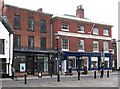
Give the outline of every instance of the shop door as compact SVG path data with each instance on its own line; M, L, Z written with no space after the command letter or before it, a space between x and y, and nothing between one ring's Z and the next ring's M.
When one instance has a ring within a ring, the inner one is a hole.
M27 57L27 74L29 75L33 75L34 73L34 66L32 65L34 65L33 61L34 63L33 59L34 61L34 57Z

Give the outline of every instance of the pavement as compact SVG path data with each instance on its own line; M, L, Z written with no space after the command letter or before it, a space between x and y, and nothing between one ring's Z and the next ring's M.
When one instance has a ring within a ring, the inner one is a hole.
M27 84L25 84L24 77L18 77L16 81L16 79L14 80L10 78L6 78L0 79L2 82L2 87L119 87L118 84L119 86L118 82L119 84L120 82L119 83L120 77L117 75L120 73L116 72L112 72L112 74L111 72L109 78L107 78L107 74L105 72L104 76L105 77L101 79L99 76L101 74L97 73L97 75L96 79L94 79L94 75L93 74L81 75L80 76L80 80L78 80L78 75L67 76L61 75L60 78L60 82L57 82L57 76L55 75L52 76L52 78L49 76L42 76L42 78L34 77L36 76L31 76L27 77Z

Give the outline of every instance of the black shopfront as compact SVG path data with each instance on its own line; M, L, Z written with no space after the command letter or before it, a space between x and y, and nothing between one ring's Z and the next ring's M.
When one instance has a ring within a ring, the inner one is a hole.
M50 67L50 62L49 51L37 52L30 52L24 51L26 52L22 51L14 51L13 68L14 66L15 70L15 71L18 76L22 76L25 72L26 73L29 75L38 75L38 72L41 72L45 74L49 74L50 73L50 69L49 65Z

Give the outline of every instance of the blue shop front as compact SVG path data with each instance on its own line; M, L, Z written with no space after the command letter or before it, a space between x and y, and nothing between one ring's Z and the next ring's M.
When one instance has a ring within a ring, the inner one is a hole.
M64 74L68 69L70 65L72 67L72 71L77 71L79 67L81 71L83 70L84 66L87 66L88 70L88 71L95 70L99 70L99 68L100 68L103 61L104 60L105 67L103 68L106 70L110 70L111 68L111 53L104 53L104 59L103 56L102 57L101 53L96 53L90 52L92 53L84 52L62 52L62 55L61 53L60 51L59 56L59 65L60 65L59 69L61 72L61 74Z

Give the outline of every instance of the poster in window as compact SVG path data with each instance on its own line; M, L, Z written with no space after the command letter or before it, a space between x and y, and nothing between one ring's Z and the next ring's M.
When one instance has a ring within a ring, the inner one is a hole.
M25 63L20 63L20 72L25 72L26 67L25 69Z

